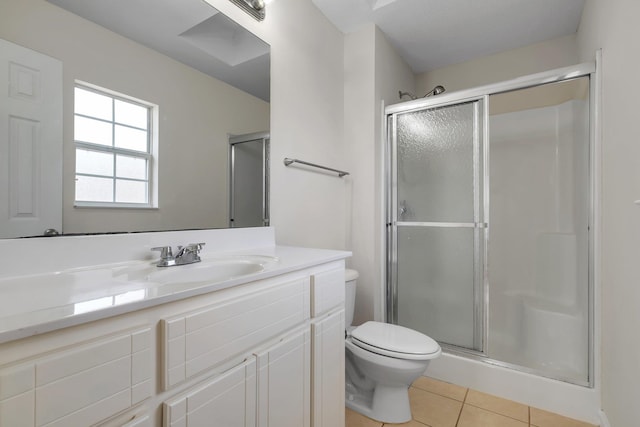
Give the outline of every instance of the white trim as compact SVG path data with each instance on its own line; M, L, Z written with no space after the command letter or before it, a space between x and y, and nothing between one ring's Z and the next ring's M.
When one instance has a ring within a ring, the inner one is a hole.
M611 425L604 411L600 409L599 413L600 423L600 427L611 427Z
M385 113L385 103L383 99L381 102L381 127L380 138L378 142L380 154L375 175L378 200L377 208L379 215L378 223L376 224L378 233L378 255L379 257L377 277L378 293L374 294L374 320L384 322L386 318L386 299L387 251L386 246L387 232L386 228L387 212L387 197L386 193L387 181L386 165L387 155L386 151L387 147L386 143L388 135L387 117Z
M602 99L602 49L595 52L596 71L594 75L593 93L594 97L592 101L594 111L591 117L593 125L592 164L592 199L593 229L592 233L593 241L592 271L593 275L592 289L593 297L593 328L592 332L593 342L590 349L593 360L592 365L592 386L598 393L599 399L597 407L601 407L602 375L601 361L602 335L602 282L601 264L602 256L601 238L602 216Z

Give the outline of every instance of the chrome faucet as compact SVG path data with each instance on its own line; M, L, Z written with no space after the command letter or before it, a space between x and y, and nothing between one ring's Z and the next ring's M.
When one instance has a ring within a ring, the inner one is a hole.
M206 243L190 243L185 246L178 246L176 255L174 257L171 245L167 246L155 247L150 250L155 251L160 251L160 260L156 265L159 267L166 267L184 265L199 262L201 261L199 254L205 244Z

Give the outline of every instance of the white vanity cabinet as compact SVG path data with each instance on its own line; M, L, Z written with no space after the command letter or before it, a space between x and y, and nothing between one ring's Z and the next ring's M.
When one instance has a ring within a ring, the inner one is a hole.
M324 427L343 426L345 417L344 409L345 377L344 354L345 320L344 302L345 298L345 289L344 268L335 268L314 274L311 278L312 300L312 322L311 320L313 369L312 376L312 427Z
M152 355L150 344L151 329L143 328L97 339L67 348L58 349L21 362L0 368L0 426L78 426L94 424L139 403L152 396L151 378L153 374L150 367Z
M311 377L311 344L309 327L305 325L302 329L291 333L277 343L263 350L256 353L258 374L257 427L310 427L311 399L311 391L310 387Z
M21 427L87 426L168 427L342 427L344 422L344 261L340 259L301 268L270 277L166 303L0 344L0 426Z
M239 365L224 372L220 375L199 384L171 399L163 403L163 427L187 427L217 425L229 427L256 427L256 359L252 357Z
M189 427L212 426L239 427L310 427L310 334L306 325L285 335L277 341L259 350L241 363L205 381L196 385L163 403L163 427Z

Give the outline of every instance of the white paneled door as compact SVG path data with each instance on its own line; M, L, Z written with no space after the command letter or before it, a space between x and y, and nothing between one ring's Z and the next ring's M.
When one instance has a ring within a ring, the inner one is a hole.
M0 238L43 235L46 229L62 230L62 63L58 60L4 40L0 40Z

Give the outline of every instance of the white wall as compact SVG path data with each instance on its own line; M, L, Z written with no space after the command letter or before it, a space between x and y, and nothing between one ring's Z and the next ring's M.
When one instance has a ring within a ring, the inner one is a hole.
M640 3L635 0L612 0L607 2L587 0L577 38L582 61L593 60L595 50L602 47L602 69L601 135L602 139L601 222L602 355L602 406L612 426L619 427L638 425L637 403L640 399L640 342L637 338L637 331L640 324L640 265L638 261L640 234L640 208L632 202L640 198L640 145L638 141L638 111L640 60L636 48L640 35L637 19L640 14Z
M344 146L343 67L343 36L309 0L276 0L268 5L266 19L259 23L227 0L206 0L212 5L271 45L271 225L275 227L278 244L340 249L345 247L347 181L332 174L304 170L294 166L286 168L283 164L283 157L293 157L339 169L348 169Z
M0 37L63 61L64 192L63 229L65 233L226 227L228 220L228 196L227 133L240 134L269 130L269 104L263 101L83 19L43 0L3 0L0 4ZM130 210L78 209L73 207L75 184L75 153L73 141L73 86L77 79L160 105L159 197L160 210Z
M417 77L416 94L420 96L430 91L437 85L442 85L450 92L502 81L517 77L566 66L575 65L578 61L575 35L569 35L516 49L510 50L487 56L470 61L445 67L422 74Z
M345 36L344 56L345 60L344 96L345 114L345 139L351 172L349 194L351 198L349 208L348 248L354 252L349 265L361 273L357 285L356 309L354 325L374 318L381 320L383 301L382 295L384 258L382 254L384 224L381 207L382 201L383 175L381 171L382 153L382 119L383 111L382 102L389 105L398 101L398 90L414 91L414 76L410 68L395 51L381 31L375 25L371 24Z
M353 33L345 35L344 52L344 77L345 139L349 161L348 168L352 174L349 178L351 184L349 190L348 248L353 251L353 256L348 264L359 271L360 277L357 282L356 304L354 324L359 324L366 320L373 319L374 296L375 264L375 252L374 243L375 231L373 210L376 177L374 168L375 160L376 125L375 114L375 40L376 26L371 24Z

